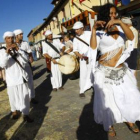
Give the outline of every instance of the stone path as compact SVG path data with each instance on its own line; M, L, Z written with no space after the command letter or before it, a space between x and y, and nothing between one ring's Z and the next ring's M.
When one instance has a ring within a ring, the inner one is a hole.
M113 138L108 137L107 133L104 131L102 126L95 123L93 117L94 119L93 112L93 93L92 89L86 92L86 98L83 99L79 98L79 79L71 81L68 76L64 76L64 82L63 82L65 90L56 92L52 92L50 81L50 75L46 71L46 67L44 59L41 59L33 64L34 68L34 82L36 93L36 97L40 104L34 105L31 104L30 112L30 116L34 119L34 123L29 124L23 122L22 117L15 121L10 119L10 108L7 94L5 89L3 89L3 85L0 85L0 140L140 140L140 134L134 134L129 130L125 124L119 124L115 125L115 129L117 133L117 136ZM138 84L140 88L140 72L138 72ZM138 126L140 127L140 123L138 122Z

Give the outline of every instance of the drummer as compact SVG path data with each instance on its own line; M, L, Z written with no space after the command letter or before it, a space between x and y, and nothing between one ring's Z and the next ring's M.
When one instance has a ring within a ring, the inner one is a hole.
M80 61L80 92L79 96L81 97L85 97L85 94L84 93L86 90L91 88L92 84L90 76L91 72L91 65L89 64L87 55L88 55L90 40L91 36L91 32L89 31L84 31L84 26L82 22L78 21L74 24L73 29L75 30L76 36L73 41L73 52L79 57Z
M49 58L51 62L51 82L53 89L53 91L61 90L65 89L62 86L62 74L59 69L58 65L58 61L60 57L61 56L63 55L65 48L64 44L61 43L60 40L56 39L53 40L53 33L49 30L48 29L45 33L45 41L42 42L43 52L43 56Z
M73 52L73 43L70 39L69 34L65 34L67 35L64 35L65 46L66 48L65 49L65 53L73 55L72 50Z

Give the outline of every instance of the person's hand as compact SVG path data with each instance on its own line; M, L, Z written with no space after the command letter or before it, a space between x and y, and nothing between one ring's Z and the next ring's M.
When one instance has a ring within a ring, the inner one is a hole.
M52 59L52 62L55 64L57 64L57 61L54 59Z
M7 47L6 52L6 53L10 54L12 48L11 47Z
M84 56L83 54L81 55L80 53L79 58L82 60Z
M14 50L18 51L19 49L17 45L18 44L11 44L11 45L7 47L6 52L6 53L10 54L11 51Z
M66 51L67 55L68 54L72 51L67 50L69 51Z
M121 24L121 20L117 19L112 19L107 23L106 28L108 29L112 27L113 25L117 24Z
M29 57L29 62L32 63L33 63L33 57Z
M93 29L98 29L96 28L103 27L103 29L106 23L105 21L96 21L93 27Z
M63 56L65 54L62 52L60 52L60 56Z
M12 44L11 47L11 49L15 49L17 52L19 50L19 46L18 48L17 44Z

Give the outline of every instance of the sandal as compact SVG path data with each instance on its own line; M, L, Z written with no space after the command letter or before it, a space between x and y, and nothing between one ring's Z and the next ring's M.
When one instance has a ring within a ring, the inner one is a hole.
M135 123L134 123L131 127L129 123L127 123L128 126L131 131L136 134L139 133L139 129Z
M116 133L113 127L110 127L108 133L108 135L112 137L116 136Z

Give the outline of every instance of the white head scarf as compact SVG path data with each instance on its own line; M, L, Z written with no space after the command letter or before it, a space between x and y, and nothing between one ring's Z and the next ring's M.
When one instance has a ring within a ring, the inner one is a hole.
M14 33L10 31L8 31L4 33L3 37L4 41L6 37L14 37Z
M51 32L53 31L48 30L45 32L45 36L47 36L53 33Z
M74 24L73 29L79 29L83 27L84 27L83 23L79 21L78 21Z
M24 32L20 29L16 29L18 30L14 30L13 32L15 35L16 36Z
M132 25L132 23L131 18L127 17L124 17L121 19L123 23L130 25Z

